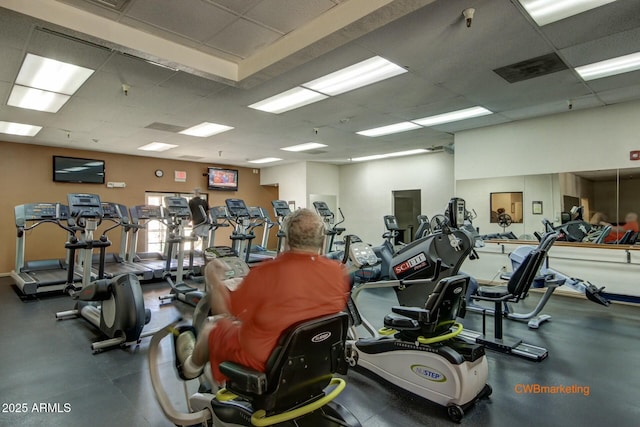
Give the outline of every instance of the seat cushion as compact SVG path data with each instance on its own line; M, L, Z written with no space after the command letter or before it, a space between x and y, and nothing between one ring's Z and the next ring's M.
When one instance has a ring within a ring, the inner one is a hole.
M477 294L484 297L495 298L499 298L509 294L507 286L484 286L477 289Z

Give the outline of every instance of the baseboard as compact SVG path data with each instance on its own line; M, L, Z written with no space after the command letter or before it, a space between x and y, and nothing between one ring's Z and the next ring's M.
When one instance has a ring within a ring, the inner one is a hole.
M3 277L10 277L11 274L8 272L6 273L0 273L0 278Z

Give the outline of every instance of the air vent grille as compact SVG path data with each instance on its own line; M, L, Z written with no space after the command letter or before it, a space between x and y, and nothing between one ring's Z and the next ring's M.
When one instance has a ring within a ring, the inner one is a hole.
M175 133L177 133L186 129L185 127L178 126L165 123L157 122L153 122L144 128Z
M183 156L179 156L178 158L185 160L189 160L194 161L199 160L205 158L201 156L181 155Z
M121 11L125 8L123 7L131 0L85 0L89 3L91 3L106 7L117 11Z
M510 83L514 83L531 79L564 70L568 68L555 52L545 55L530 59L503 67L493 70L497 74Z

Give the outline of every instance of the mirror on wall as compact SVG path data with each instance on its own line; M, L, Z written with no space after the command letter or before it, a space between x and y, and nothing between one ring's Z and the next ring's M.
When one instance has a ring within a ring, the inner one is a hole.
M509 218L511 223L523 223L523 192L495 192L490 194L490 223L501 223L500 219L503 217Z
M479 179L459 180L456 184L456 195L466 200L468 209L473 209L479 214L473 222L474 227L478 227L481 235L487 235L504 232L511 232L520 239L535 239L534 234L546 231L542 220L547 220L557 228L581 215L589 230L592 224L596 230L611 226L608 236L601 241L594 238L585 240L585 243L606 244L633 244L637 242L638 221L637 216L640 212L640 168L634 168L568 172L533 175ZM512 224L502 228L497 218L501 212L511 216ZM573 207L580 207L582 212L576 211Z

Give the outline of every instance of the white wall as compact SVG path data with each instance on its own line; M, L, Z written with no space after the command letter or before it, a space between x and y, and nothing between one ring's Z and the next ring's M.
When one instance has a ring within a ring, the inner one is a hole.
M586 110L570 112L539 118L460 132L455 134L455 179L469 179L606 169L638 167L640 162L629 161L629 151L639 149L640 121L640 102L633 102Z
M365 241L374 244L382 241L381 235L384 231L383 216L393 213L393 202L392 191L421 189L422 213L429 216L443 212L449 199L454 195L453 156L445 153L429 154L345 165L339 167L340 173L339 189L340 205L346 217L345 226L349 233L356 234Z
M306 188L307 194L307 206L313 206L308 196L312 194L319 195L324 195L335 196L337 200L337 206L340 206L339 192L340 174L339 166L329 164L313 162L307 162Z
M557 174L536 175L466 180L457 180L456 185L456 196L465 199L468 211L474 209L478 216L473 222L475 227L480 227L480 234L486 234L502 232L502 228L497 223L490 223L490 192L523 192L523 223L513 224L504 231L512 231L517 237L526 234L533 235L533 231L543 231L541 220L545 217L553 222L560 212ZM543 215L534 215L532 212L532 201L543 201Z
M289 201L295 201L297 208L307 206L307 162L297 163L279 166L275 166L261 169L260 185L278 185L279 189L279 199Z

